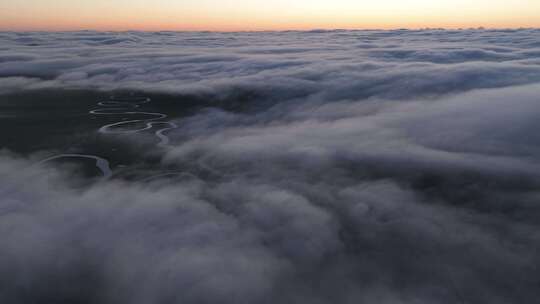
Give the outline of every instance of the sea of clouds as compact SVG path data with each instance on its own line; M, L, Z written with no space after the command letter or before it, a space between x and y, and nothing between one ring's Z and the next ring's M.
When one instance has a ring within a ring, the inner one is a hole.
M82 187L70 187L71 172L33 166L31 160L6 150L0 158L0 303L461 303L532 303L540 294L540 29L512 30L331 31L216 33L136 32L0 33L0 94L38 90L94 89L106 92L120 89L177 96L180 108L183 98L195 97L216 103L176 122L179 128L170 132L171 146L156 150L162 165L188 167L183 178L161 178L145 182L115 179ZM241 101L241 110L226 107Z

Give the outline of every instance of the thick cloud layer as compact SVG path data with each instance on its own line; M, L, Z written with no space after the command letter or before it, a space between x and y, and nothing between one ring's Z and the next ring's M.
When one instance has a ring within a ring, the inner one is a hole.
M536 131L540 125L540 30L493 31L469 30L465 31L351 31L263 33L3 33L0 64L1 88L4 93L44 89L92 88L105 91L122 88L150 93L165 92L177 96L179 108L186 95L210 101L191 115L175 120L176 129L167 131L169 145L139 151L156 157L163 172L145 179L114 178L107 181L86 180L67 167L33 166L41 154L28 158L4 152L0 166L0 303L529 303L540 296L540 204L540 138ZM147 140L143 133L123 139L137 147ZM229 107L240 101L247 107Z
M172 32L150 33L137 32L117 33L83 32L55 33L0 33L0 75L3 79L0 91L10 91L20 89L59 87L77 87L107 89L126 88L226 97L237 92L255 92L270 98L290 98L298 96L323 95L326 100L378 96L401 98L411 96L450 93L479 88L498 87L540 81L540 34L538 29L499 31L470 30L462 31L361 31L237 33L178 33Z

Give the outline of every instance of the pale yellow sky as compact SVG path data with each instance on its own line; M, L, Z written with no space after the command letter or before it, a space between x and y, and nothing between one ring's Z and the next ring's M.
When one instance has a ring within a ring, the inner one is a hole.
M0 30L74 30L85 29L110 30L268 30L328 28L399 28L444 27L450 28L483 26L500 28L515 27L540 27L540 0L370 0L332 0L328 1L318 0L191 0L89 0L85 1L69 0L1 0L0 5Z

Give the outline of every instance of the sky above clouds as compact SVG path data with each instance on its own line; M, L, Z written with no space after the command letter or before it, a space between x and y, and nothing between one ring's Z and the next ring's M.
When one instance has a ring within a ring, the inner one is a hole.
M72 30L89 29L112 30L269 30L327 28L369 28L476 27L480 26L502 28L525 27L540 27L540 2L533 0L477 0L473 1L461 0L449 1L403 0L359 1L347 0L325 1L321 0L311 1L306 0L292 1L204 0L199 1L141 0L132 1L118 0L76 1L60 0L56 1L34 0L17 1L7 0L0 2L0 30Z

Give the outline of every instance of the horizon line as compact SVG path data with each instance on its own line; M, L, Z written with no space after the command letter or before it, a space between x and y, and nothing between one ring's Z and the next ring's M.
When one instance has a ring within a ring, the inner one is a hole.
M144 32L148 33L157 32L185 32L202 33L206 32L219 33L237 33L260 32L314 32L319 31L323 32L344 31L411 31L434 30L454 30L458 31L471 30L540 30L540 27L497 27L475 26L473 27L406 27L384 28L322 28L300 29L265 29L243 30L225 30L199 29L181 29L175 30L157 29L153 30L149 29L98 29L88 28L84 29L62 30L32 29L4 29L0 28L0 32L33 32L53 33L86 32L113 32L117 33L136 32Z

